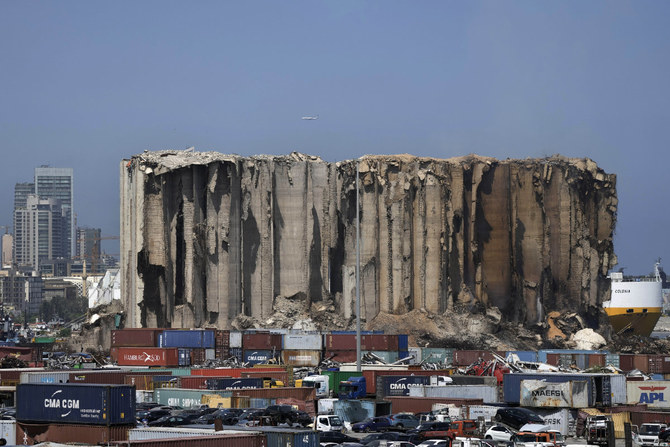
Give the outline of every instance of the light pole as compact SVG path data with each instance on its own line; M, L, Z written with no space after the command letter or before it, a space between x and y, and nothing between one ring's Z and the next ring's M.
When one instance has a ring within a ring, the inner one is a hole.
M360 315L361 311L360 298L360 214L359 191L359 160L357 160L356 165L356 247L356 327L356 342L357 364L357 371L361 373L361 330Z

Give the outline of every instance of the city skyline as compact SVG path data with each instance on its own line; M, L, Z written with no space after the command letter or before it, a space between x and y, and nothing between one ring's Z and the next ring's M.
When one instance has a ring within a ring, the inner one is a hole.
M0 143L11 160L0 170L0 225L10 225L14 184L25 180L23 166L72 166L75 170L77 224L101 228L103 236L119 236L119 171L123 160L146 150L187 149L244 155L306 153L333 162L373 154L410 154L438 158L450 158L472 153L502 159L542 158L553 154L592 159L608 173L616 174L619 203L614 249L627 274L651 273L655 260L670 252L670 240L666 237L670 212L662 205L670 156L667 151L670 89L665 81L670 70L668 17L670 5L662 2L570 1L557 3L476 1L464 3L429 2L418 5L392 1L381 4L364 2L220 3L189 4L149 1L140 4L123 1L103 5L6 2L0 5L0 36L14 43L0 49L6 69L2 71L3 99L0 103ZM102 250L117 254L116 241L105 240Z

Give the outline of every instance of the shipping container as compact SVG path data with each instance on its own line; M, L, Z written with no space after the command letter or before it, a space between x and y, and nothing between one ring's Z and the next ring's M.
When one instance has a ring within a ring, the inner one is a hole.
M402 375L386 376L377 375L376 394L377 398L380 398L388 396L409 396L409 391L411 387L426 385L430 384L430 377L428 376Z
M70 373L66 371L35 371L33 372L25 372L20 375L20 383L67 383L71 380L69 380Z
M619 403L625 403L626 399L625 382L625 376L618 374L590 374L586 373L576 374L552 373L518 373L516 374L505 374L503 377L503 398L504 402L512 404L519 404L521 395L520 390L522 380L543 380L547 382L556 383L574 381L587 381L589 401L587 406L608 406L615 405Z
M568 409L544 409L534 408L533 411L537 413L544 421L545 425L549 426L551 430L556 430L565 436L571 435L570 428L575 426L575 419L572 412Z
M407 370L384 369L384 367L380 367L380 369L364 369L362 374L366 379L366 393L373 396L376 392L377 377L381 375L388 376L405 375L412 374L418 376L427 376L448 375L452 372L449 370L413 370L410 372Z
M588 401L588 386L586 381L571 381L556 383L547 382L543 380L522 380L520 390L520 406L532 407L575 408L586 408L589 406Z
M214 434L211 429L208 436L198 436L142 440L113 443L109 444L118 447L215 447L236 447L240 446L249 447L268 447L267 438L263 433L245 433L241 434L235 433L230 433L228 430Z
M283 335L283 350L308 351L321 351L323 347L323 339L321 334L289 334Z
M252 365L262 363L267 363L269 360L275 358L272 356L277 354L271 350L244 350L243 358L243 362L247 364Z
M650 374L661 374L670 373L670 356L666 355L648 355L648 368L647 372Z
M453 385L478 385L497 386L498 382L496 377L492 376L476 376L456 374L450 376Z
M587 355L588 363L587 367L589 368L606 366L606 361L607 355L602 353L598 353L600 354L589 354Z
M33 445L48 442L60 444L105 445L115 441L122 441L127 439L129 430L134 426L130 425L114 425L110 426L54 423L48 424L39 424L16 422L16 435L20 445Z
M38 356L33 348L29 347L7 346L0 346L0 358L11 357L16 358L25 362L34 362L42 360L41 355Z
M238 360L239 364L243 362L243 352L242 348L238 348L232 347L229 350L229 356Z
M398 339L398 351L408 351L409 349L409 342L408 335L406 334L399 334L397 335Z
M483 399L458 399L438 398L418 397L402 396L400 397L388 397L384 399L391 403L392 413L408 412L412 413L427 412L433 411L432 410L433 405L437 403L452 404L456 406L473 405L483 405Z
M155 402L154 397L154 392L152 389L151 391L147 390L136 390L136 403L151 403Z
M169 348L215 348L215 335L213 330L164 330L159 336L158 342L160 347Z
M260 370L253 368L202 368L198 369L192 369L192 375L206 376L215 377L241 377L241 374L245 372L255 372ZM277 366L273 366L271 367L263 368L263 371L266 372L274 371L285 372L287 369Z
M306 401L314 401L316 398L316 392L315 388L279 387L281 388L270 388L248 389L239 390L221 391L231 393L233 397L246 396L250 398L265 398L270 399L291 398Z
M178 387L184 389L195 389L206 390L208 385L206 383L208 379L218 379L229 378L229 376L212 377L208 376L180 376L179 379Z
M480 399L485 403L496 403L499 401L498 394L498 390L497 386L481 385L449 385L443 386L421 385L409 389L409 397L427 397L438 398L461 399Z
M229 336L229 347L232 348L237 348L242 349L242 332L238 331L230 331Z
M670 393L668 390L670 382L662 381L635 381L637 382L628 381L627 388L628 404L634 405L639 404L645 404L648 408L670 409Z
M422 355L421 348L417 347L411 347L409 348L408 349L408 355L412 356L412 358L409 362L410 365L414 365L418 364L422 362Z
M399 351L399 340L397 335L370 334L361 336L361 350L366 351ZM343 351L355 349L356 345L356 334L329 334L325 336L325 349L331 351Z
M320 415L334 414L334 402L339 399L333 398L322 398L317 400L317 413Z
M206 362L205 349L203 348L193 348L195 349L191 349L191 365L200 365Z
M480 417L487 421L493 421L497 412L500 407L499 406L483 405L470 405L466 407L467 409L467 415L464 415L464 418L478 420Z
M217 390L198 390L171 388L160 388L154 390L154 395L156 402L162 405L178 406L186 408L203 404L202 403L202 398L203 394L214 394L225 397L231 397L231 391Z
M321 360L321 351L317 350L286 350L286 349L281 352L281 357L284 364L299 366L309 366L314 367L318 366Z
M662 423L670 426L670 413L663 411L631 411L630 416L631 424L639 426L644 423Z
M605 361L606 365L610 365L615 367L616 368L620 368L620 355L616 353L608 353L610 354L606 354L606 359Z
M129 430L127 439L132 442L153 440L166 439L195 438L194 437L212 436L218 433L224 434L224 432L215 432L211 426L204 426L198 428L192 427L139 427ZM225 433L232 435L247 434L250 432L237 430L226 430Z
M128 328L130 329L112 330L111 333L111 347L157 347L159 335L165 329L153 328Z
M256 333L244 333L242 337L242 346L245 351L250 350L272 350L273 348L277 351L282 349L282 334L274 334L267 332L258 332Z
M230 348L230 330L225 330L215 329L215 348Z
M353 350L349 349L350 350L327 350L324 355L324 359L328 359L336 361L342 363L353 363L357 361L357 356L355 345Z
M468 366L480 360L487 362L495 359L494 358L491 352L495 352L498 356L503 357L505 356L505 351L494 351L472 350L455 350L454 353L453 365L460 366Z
M430 363L439 363L447 365L453 364L454 360L454 355L455 349L449 348L421 348L421 358L423 362Z
M221 390L246 389L263 388L263 380L260 378L207 378L206 383L207 389L212 390Z
M119 365L136 366L183 366L180 362L180 350L177 348L147 348L125 347L120 347L110 350L112 351L116 350L116 361Z
M206 349L205 350L205 359L208 360L214 360L216 357L216 349L208 348Z
M215 348L214 352L216 353L214 354L216 359L227 359L231 357L230 352L231 348L227 347L224 347L220 348Z
M293 386L293 383L290 381L288 372L284 370L278 371L262 369L263 370L254 369L250 369L240 373L240 377L259 378L266 380L271 380L280 381L286 386Z
M135 423L135 390L133 386L118 385L67 384L19 384L17 388L16 420L23 422L81 423L99 425L119 425Z
M160 374L168 374L168 371L158 370L145 370L141 372L131 372L119 370L87 370L85 371L69 372L69 383L83 383L106 384L123 384L132 385L132 383L126 383L126 376L144 376L148 377L148 380L152 380L152 376Z
M398 361L399 355L398 351L368 351L362 354L369 353L377 357L383 361L383 362L388 364L393 363Z
M620 354L619 357L620 366L618 367L623 370L621 371L627 372L631 371L635 369L634 362L634 354Z

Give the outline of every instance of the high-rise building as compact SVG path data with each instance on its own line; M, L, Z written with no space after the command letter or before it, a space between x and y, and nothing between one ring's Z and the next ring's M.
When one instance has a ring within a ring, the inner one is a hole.
M67 250L65 257L71 257L75 252L75 244L76 240L75 235L74 213L73 206L74 202L73 175L73 168L57 168L42 166L35 169L34 179L35 193L41 198L56 199L60 201L60 205L66 218Z
M52 198L42 198L34 194L28 195L26 207L14 210L14 262L16 266L30 266L35 270L39 270L40 260L63 258L69 258L68 222L66 213L61 206L60 200Z
M0 270L0 302L4 312L21 313L25 312L31 315L39 313L39 309L42 301L43 285L43 280L41 276L28 273L24 273L11 269L9 270Z
M27 204L27 196L35 193L35 183L15 183L14 199L14 210L18 209L22 209L26 208Z

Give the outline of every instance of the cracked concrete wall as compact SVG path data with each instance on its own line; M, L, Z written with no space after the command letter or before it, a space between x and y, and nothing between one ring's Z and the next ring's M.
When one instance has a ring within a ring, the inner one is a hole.
M612 242L617 210L616 176L602 172L592 160L559 157L502 161L473 155L445 160L398 155L394 156L365 156L358 160L360 173L361 273L362 318L370 320L380 312L403 313L419 307L438 313L475 305L498 306L509 319L533 325L551 310L576 310L596 326L599 305L608 294L607 272L616 262ZM211 152L159 151L140 154L121 164L121 238L123 277L122 287L128 326L199 327L210 325L226 328L239 313L264 320L272 315L274 297L298 295L308 303L334 299L343 319L355 314L355 184L356 160L331 163L306 155L240 157Z

